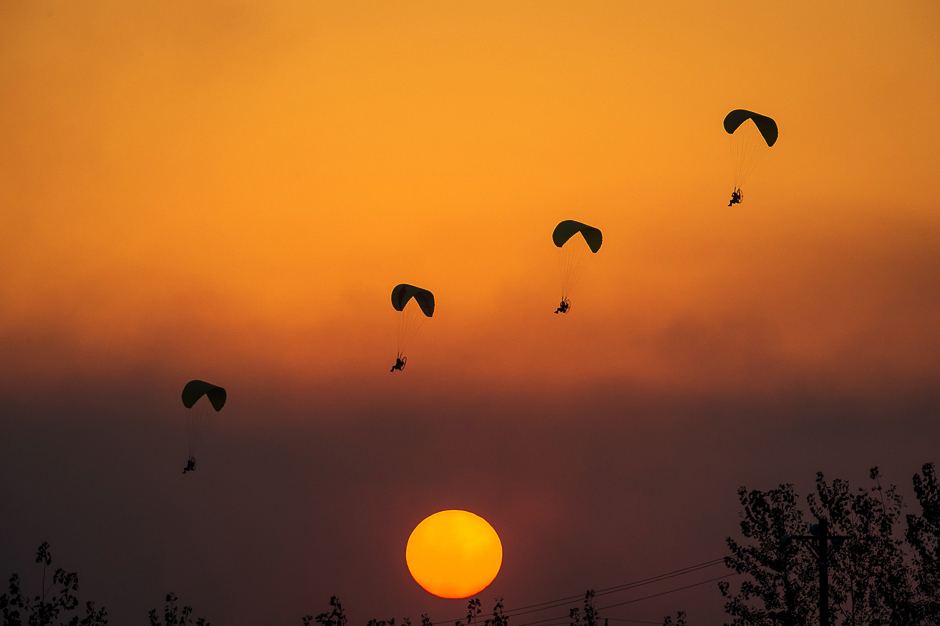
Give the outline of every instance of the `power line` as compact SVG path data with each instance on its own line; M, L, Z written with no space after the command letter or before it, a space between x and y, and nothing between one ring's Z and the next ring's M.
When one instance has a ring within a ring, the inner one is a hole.
M724 559L719 559L712 562L707 562L656 576L600 590L595 592L595 597L620 592L666 580L711 567L722 563ZM546 602L528 607L523 607L507 612L507 616L518 616L564 606L582 598L582 594L554 601Z
M723 562L724 558L707 561L675 570L651 577L602 589L595 592L595 596L600 595L605 595L657 582L703 569L711 567ZM516 616L559 607L582 598L584 594L579 594L507 610L503 614L507 616ZM431 626L436 626L458 621L463 618L434 622Z
M654 576L602 589L596 591L595 596L607 595L659 582L715 566L724 562L724 558L718 558L692 565ZM507 617L529 614L560 607L583 598L583 594L579 594L507 610L503 613ZM460 618L433 622L432 626L452 623L465 618ZM562 618L549 618L547 621Z
M738 575L737 573L730 573L725 575L706 580L646 596L625 601L601 607L597 607L598 612L604 610L666 595L687 589L714 582ZM518 626L553 626L548 623L563 619L565 616L555 616L525 623Z
M666 591L610 605L603 607L599 607L598 610L604 610L648 599L665 595L687 589L722 580L739 574L735 573L731 573L725 575Z
M638 620L626 618L612 618L604 617L605 624L609 621L623 622L645 624L653 624L657 626L661 626L662 622L658 621ZM568 626L570 623L570 617L560 618L556 621L550 622L546 624L542 624L541 626Z
M607 595L611 593L619 592L619 591L653 583L709 568L724 563L724 558L720 558L705 562L678 570L632 583L595 591L595 596Z

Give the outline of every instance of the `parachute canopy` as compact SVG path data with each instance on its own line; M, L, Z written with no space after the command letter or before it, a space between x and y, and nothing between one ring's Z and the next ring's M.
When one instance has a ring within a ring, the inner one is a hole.
M187 409L192 408L201 397L205 395L213 407L217 412L221 410L225 404L227 395L224 388L199 380L192 380L185 385L182 394L182 402Z
M402 311L407 303L413 298L417 303L424 314L429 318L433 316L435 305L434 295L430 291L406 284L399 284L392 291L391 298L393 307L398 311Z
M747 110L738 109L730 112L725 118L723 123L725 131L729 134L734 134L737 129L745 122L749 119L753 121L762 136L768 147L772 147L778 139L778 128L776 123L772 118L755 113Z
M553 231L552 238L555 245L560 248L575 234L580 232L593 253L596 253L600 248L602 244L602 232L598 229L573 220L566 220L559 223Z

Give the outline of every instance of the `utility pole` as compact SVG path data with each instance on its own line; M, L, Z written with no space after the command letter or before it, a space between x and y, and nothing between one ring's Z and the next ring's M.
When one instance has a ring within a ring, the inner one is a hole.
M812 542L808 546L817 557L819 572L819 626L830 626L829 601L829 584L828 575L830 548L830 543L833 551L839 549L848 537L842 536L830 535L828 529L828 522L826 518L820 517L817 524L810 525L810 535L804 536L795 536L785 535L780 538L781 545L788 545L794 540Z

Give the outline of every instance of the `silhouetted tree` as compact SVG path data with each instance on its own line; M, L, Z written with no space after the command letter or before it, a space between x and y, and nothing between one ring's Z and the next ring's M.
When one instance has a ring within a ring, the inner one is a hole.
M675 623L670 615L664 618L663 626L687 626L686 617L686 613L683 611L678 611Z
M51 626L55 625L72 626L105 626L107 622L107 613L105 609L96 610L92 601L85 602L85 615L69 615L78 608L79 601L75 593L78 589L78 576L75 572L70 573L60 568L55 570L47 587L47 570L51 565L52 559L48 542L43 542L37 551L36 563L42 564L42 580L39 594L31 599L22 592L19 575L13 572L9 581L9 592L0 596L0 613L3 619L3 626Z
M312 615L308 615L302 618L303 622L303 626L310 626L314 621L322 626L346 626L347 620L340 601L337 596L332 596L330 600L331 611L318 614L315 619Z
M849 537L841 547L834 545L829 557L830 611L834 624L857 626L937 626L938 616L926 594L937 579L926 574L918 560L929 563L929 558L918 558L916 547L929 551L937 535L925 516L908 516L908 541L900 530L903 503L894 486L882 489L878 468L871 469L869 487L852 490L848 482L836 478L829 484L821 473L817 474L815 492L806 497L807 512L800 508L792 485L786 484L769 491L739 489L738 494L742 507L740 527L745 542L726 539L732 554L724 560L727 566L746 577L735 592L727 581L718 584L733 626L797 626L818 623L818 559L810 546L797 542L782 544L781 536L806 534L810 523L823 517L828 520L830 534ZM932 506L938 493L932 467L926 465L917 496L926 510ZM910 528L915 528L918 544L910 540Z
M331 610L317 615L315 618L311 615L304 616L302 619L303 626L310 626L315 622L323 626L345 626L347 622L344 610L339 599L333 595L330 600ZM395 617L388 620L371 619L367 622L367 626L395 626L396 622ZM422 614L421 626L432 626L432 623L427 614ZM406 617L400 621L400 626L411 626L411 622L410 618Z
M587 590L584 597L583 604L583 609L577 607L570 609L569 617L570 619L570 626L597 626L599 622L599 613L595 606L594 598L595 594L594 590Z
M476 622L477 616L481 614L482 601L478 598L473 598L468 601L466 623L459 620L455 621L455 626L476 626Z
M508 616L504 615L503 597L499 597L495 598L493 611L492 613L492 617L485 619L484 626L508 626L509 620Z
M916 474L913 478L913 487L921 509L921 515L910 514L906 516L907 525L906 538L913 552L915 583L919 598L918 611L923 616L934 619L935 623L940 623L940 484L933 464L925 464L922 468L922 474Z
M204 618L199 618L194 621L190 617L193 611L192 606L185 606L181 609L177 607L178 599L173 592L166 594L165 601L165 605L162 624L158 618L157 609L152 609L149 614L149 618L150 626L184 626L188 624L194 624L197 626L210 626L210 623Z
M384 620L372 619L367 622L367 626L395 626L396 621L394 617L388 620ZM401 620L401 626L411 626L411 622L410 618L406 617Z

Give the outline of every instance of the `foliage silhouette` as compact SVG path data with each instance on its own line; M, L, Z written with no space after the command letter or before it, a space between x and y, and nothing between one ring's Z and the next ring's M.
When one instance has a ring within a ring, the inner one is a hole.
M686 613L683 611L678 611L675 622L671 616L666 616L663 622L663 626L687 626L686 617Z
M338 596L332 596L330 600L330 611L322 613L314 617L311 615L306 615L302 619L303 626L310 626L315 623L321 626L346 626L347 622L347 617ZM367 626L396 626L396 618L392 618L388 620L371 619L367 622ZM434 626L427 614L423 614L421 620L421 626ZM411 619L405 616L399 623L402 626L411 626Z
M914 491L921 509L921 515L911 514L906 515L907 528L905 537L913 553L914 568L913 568L916 590L922 600L919 610L922 615L932 617L936 623L940 623L940 569L940 484L933 464L925 464L922 468L922 474L915 474L913 478Z
M570 621L570 626L597 626L599 622L599 613L595 606L594 598L595 594L594 590L587 590L583 600L583 609L577 607L570 609L569 617Z
M938 584L936 547L940 534L938 511L940 492L932 464L923 466L923 476L914 475L915 492L924 512L906 516L907 532L901 532L903 501L894 486L882 489L878 467L871 469L869 486L852 490L848 482L838 479L828 483L822 473L817 473L815 491L806 498L807 511L800 508L793 486L788 483L767 491L739 489L738 494L742 507L740 527L744 543L729 537L726 542L732 554L725 559L726 566L747 577L735 592L727 582L718 583L720 591L726 599L725 610L732 619L731 626L794 626L818 622L818 558L810 547L793 542L781 542L781 536L804 533L813 519L827 518L831 534L849 536L842 546L834 545L829 559L830 611L834 625L935 626L940 623L936 594Z
M303 626L309 626L315 622L323 626L346 626L347 620L340 601L337 596L332 596L330 600L331 611L318 614L315 619L312 615L308 615L302 618L303 622Z
M388 620L384 620L372 619L367 622L367 626L395 626L395 617ZM401 626L411 626L410 618L407 617L402 619Z
M48 542L42 542L37 551L36 563L42 564L42 572L41 593L31 599L22 592L19 574L13 573L9 581L9 591L0 597L0 613L3 619L3 626L21 626L25 624L29 626L107 626L107 613L105 608L96 610L92 601L85 602L85 615L69 615L77 609L79 601L75 593L78 589L78 574L58 568L53 572L51 581L47 587L47 569L51 566L52 558Z
M504 613L503 596L495 598L492 616L484 621L484 626L508 626L509 618Z
M476 617L481 614L482 610L481 611L482 601L478 598L473 598L468 601L466 623L459 620L455 621L455 626L476 626Z
M311 626L315 623L321 626L346 626L347 620L344 610L340 601L335 595L330 598L330 610L315 616L307 615L302 618L303 626ZM503 597L496 597L492 615L484 620L484 626L508 626L509 618L504 613ZM468 599L468 605L466 621L456 620L453 626L476 626L478 616L482 613L482 601L478 598ZM387 620L371 619L367 622L367 626L396 626L396 619L392 618ZM422 614L419 626L435 626L427 614ZM407 616L397 623L400 626L411 626L412 622Z
M192 606L184 606L181 610L177 606L178 597L172 592L166 595L165 600L166 604L164 609L163 622L158 619L157 609L152 609L149 614L149 620L150 626L184 626L187 624L194 624L197 626L210 626L210 623L204 618L199 618L194 622L190 617L193 611Z
M484 619L484 626L508 626L509 618L504 613L503 597L496 597L494 600L494 606L491 617ZM471 598L468 602L466 622L459 620L455 621L455 626L476 626L478 617L482 612L482 601L478 598ZM422 626L432 626L426 614L422 616Z

